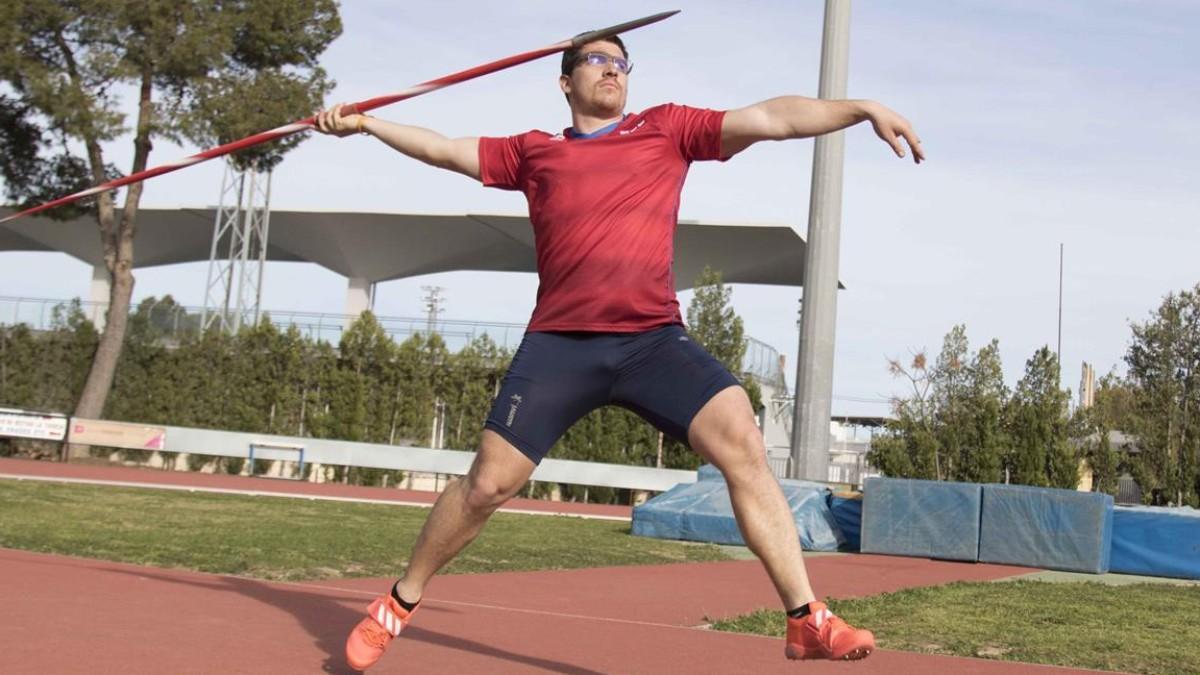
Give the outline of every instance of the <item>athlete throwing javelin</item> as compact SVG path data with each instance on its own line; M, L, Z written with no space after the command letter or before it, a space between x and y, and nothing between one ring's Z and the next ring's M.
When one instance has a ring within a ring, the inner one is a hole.
M872 632L849 626L817 599L809 583L791 511L766 462L764 443L747 396L733 375L685 334L672 275L673 241L683 182L692 161L726 160L759 141L814 137L867 121L900 158L910 151L916 163L925 159L918 139L907 120L875 101L829 101L787 95L728 112L665 104L637 113L625 113L631 63L621 38L612 37L563 52L559 85L569 104L572 126L559 133L533 131L504 138L447 138L433 131L356 114L340 115L340 105L317 115L317 130L339 137L362 132L421 162L469 176L488 186L525 193L535 234L539 286L535 310L489 415L476 457L466 477L449 485L436 502L416 542L404 574L387 593L374 600L345 643L348 664L360 671L373 665L416 614L428 580L476 537L494 511L521 489L556 440L587 412L610 403L626 407L692 448L724 474L740 531L775 585L788 616L785 654L791 659L860 659L875 648Z

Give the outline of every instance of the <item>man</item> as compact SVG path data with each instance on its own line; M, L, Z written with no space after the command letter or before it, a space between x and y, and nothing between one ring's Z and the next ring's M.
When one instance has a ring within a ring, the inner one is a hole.
M758 141L813 137L868 120L900 158L906 153L902 137L919 163L924 157L917 138L905 119L875 102L780 97L726 113L668 104L637 113L624 113L631 66L623 42L616 36L564 52L559 83L571 110L572 126L558 134L533 131L506 138L446 138L430 130L390 123L362 115L340 115L340 105L317 115L317 130L339 136L365 132L418 161L466 175L486 185L525 192L535 233L539 285L536 308L485 425L477 455L467 477L448 486L434 506L412 551L408 568L388 593L376 599L346 642L347 663L359 670L372 666L414 615L429 579L477 536L492 513L524 486L540 460L569 426L593 409L610 403L627 407L692 448L724 473L741 533L771 578L789 615L785 653L791 659L859 659L875 649L872 633L850 627L816 599L810 586L790 509L766 462L765 447L747 396L734 377L684 333L672 276L672 243L684 177L692 160L726 160Z

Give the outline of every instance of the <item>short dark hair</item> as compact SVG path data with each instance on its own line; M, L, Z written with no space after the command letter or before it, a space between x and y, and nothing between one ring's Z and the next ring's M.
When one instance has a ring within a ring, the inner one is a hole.
M581 51L583 44L578 47L572 47L563 52L561 67L561 71L563 75L569 75L579 63L583 55ZM591 42L608 42L614 44L620 48L624 57L628 59L629 55L623 42L618 35L608 36ZM582 33L578 35L583 35L587 33Z

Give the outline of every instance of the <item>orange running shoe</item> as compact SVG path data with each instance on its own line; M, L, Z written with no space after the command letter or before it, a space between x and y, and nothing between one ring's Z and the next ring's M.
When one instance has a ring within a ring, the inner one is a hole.
M388 645L409 623L413 614L419 609L419 604L410 612L404 609L388 594L375 599L368 607L367 612L368 616L358 623L346 640L346 660L349 666L361 672L374 665L383 654Z
M815 601L809 604L811 613L800 619L788 617L785 654L790 659L858 660L867 657L875 648L874 636L870 631L853 627L832 613L823 602Z

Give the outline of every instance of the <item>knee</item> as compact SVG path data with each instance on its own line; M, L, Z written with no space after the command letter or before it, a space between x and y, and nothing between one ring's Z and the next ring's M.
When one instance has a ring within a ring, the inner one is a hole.
M731 433L727 440L727 449L725 453L725 461L719 467L727 478L753 475L768 470L766 458L766 451L761 430L757 426L747 425Z
M477 511L491 512L497 509L511 497L519 488L515 489L487 476L469 475L466 480L466 501L468 508Z

